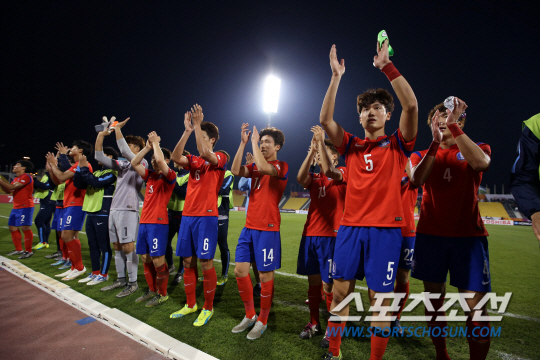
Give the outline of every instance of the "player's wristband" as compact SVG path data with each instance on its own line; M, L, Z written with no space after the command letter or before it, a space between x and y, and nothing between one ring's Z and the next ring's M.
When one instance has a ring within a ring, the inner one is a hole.
M397 70L391 61L390 63L384 66L381 70L387 77L391 83L394 79L395 79L402 75Z
M450 125L449 124L448 128L452 134L454 138L456 138L461 135L464 135L464 132L462 131L457 123L455 123Z
M428 150L427 155L428 156L433 156L435 157L440 145L440 143L436 142L432 142Z

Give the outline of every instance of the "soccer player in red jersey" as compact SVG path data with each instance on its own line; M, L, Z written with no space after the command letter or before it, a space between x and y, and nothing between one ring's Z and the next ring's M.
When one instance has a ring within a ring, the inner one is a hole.
M259 133L254 125L251 139L254 162L248 166L241 165L245 148L251 133L248 129L248 124L244 123L241 128L241 141L230 171L236 176L252 178L250 200L245 226L242 230L239 238L235 256L235 273L241 298L244 303L246 315L239 325L232 329L232 333L240 333L254 325L253 329L248 333L247 338L251 340L258 339L267 328L267 322L272 302L274 286L274 271L281 267L281 251L279 203L283 195L288 180L288 164L283 161L277 160L277 153L283 147L285 140L284 134L276 128L265 128ZM258 318L254 308L252 283L249 274L250 265L255 261L260 276L261 286L260 314Z
M422 186L423 192L412 271L412 277L424 281L424 291L442 295L437 299L430 299L434 311L425 310L426 316L432 316L432 320L427 322L429 327L442 329L447 326L446 321L435 320L437 316L445 316L445 312L441 311L446 291L446 280L448 271L451 277L450 284L458 288L459 293L473 293L474 297L466 300L470 309L474 308L487 292L491 292L491 281L489 268L488 235L479 212L477 196L483 173L488 169L491 159L491 151L489 145L482 143L474 143L462 130L466 120L465 110L467 106L462 100L454 98L454 111L447 110L443 102L437 106L429 113L428 122L432 129L433 141L429 149L411 155L412 172L410 181L416 186ZM467 322L468 340L471 360L485 359L490 348L490 336L478 336L481 332L471 331L476 327L490 327L489 321L475 321L473 315L487 315L485 305L483 309L467 312L468 318ZM432 337L437 359L449 359L444 336Z
M357 108L365 135L363 139L345 131L333 118L335 99L340 80L345 71L344 60L338 61L334 44L331 49L330 58L332 78L321 109L320 122L331 140L345 160L348 173L344 213L336 240L333 263L334 296L331 313L338 317L348 316L349 310L348 304L338 312L333 309L353 291L355 282L366 277L371 305L375 304L375 294L392 292L402 242L403 210L401 205L400 182L409 155L414 145L417 132L418 112L417 101L411 87L389 59L387 40L380 47L377 43L377 54L373 64L387 76L402 106L402 111L398 129L390 136L385 136L385 125L390 119L394 106L392 96L384 89L369 90L357 97ZM382 330L390 325L390 321L372 321L371 359L381 359L385 351L389 333ZM329 321L330 345L326 359L342 359L340 350L341 334L346 322L338 321ZM388 306L391 300L386 298L382 305Z
M33 217L34 206L33 197L34 180L29 173L33 168L33 164L27 160L19 160L12 169L16 176L10 184L0 178L0 185L5 193L13 193L13 207L8 220L8 224L15 250L7 254L8 256L19 255L19 259L30 258L33 254L32 250L33 234L31 228ZM20 230L22 230L24 237L24 243L25 251L23 251L22 242L22 238Z
M213 149L219 138L219 130L213 123L203 121L204 117L201 106L195 104L190 112L186 113L184 118L185 130L173 153L173 160L190 171L186 196L177 244L176 255L184 258L184 287L186 294L187 304L180 310L170 315L171 318L180 318L197 311L196 297L197 271L197 259L199 259L202 267L204 281L203 285L205 302L202 311L194 322L194 326L203 326L209 321L214 312L213 303L217 281L217 277L213 260L217 246L218 230L218 193L222 183L226 169L227 157L221 152L214 153ZM195 132L197 148L200 156L190 155L186 156L182 155L186 143L192 132Z
M146 307L158 306L168 300L167 288L169 276L169 271L165 259L166 250L168 241L168 221L167 206L176 182L176 173L168 165L171 155L170 151L159 146L160 139L155 132L151 132L148 136L146 147L142 150L131 160L131 164L135 170L147 183L144 203L141 215L137 240L136 253L141 256L144 267L144 273L149 289L145 294L134 301L139 302L147 301ZM144 157L150 150L154 151L151 162L154 170L148 170L141 163Z
M319 313L319 307L321 300L321 286L326 296L326 305L329 312L333 297L332 262L334 250L335 240L343 213L346 189L346 183L344 179L346 175L346 168L342 167L336 168L339 160L339 154L337 150L329 140L324 138L324 131L320 126L316 126L311 130L314 134L308 154L299 171L297 177L299 184L310 191L310 204L300 246L297 265L297 273L301 275L307 275L309 284L308 294L310 314L310 320L300 335L300 339L308 339L321 332ZM314 156L322 173L308 172ZM326 335L320 346L327 347Z
M93 150L93 146L85 141L78 140L73 143L72 148L68 150L68 154L73 158L75 164L65 172L61 171L57 166L54 154L49 152L47 157L52 173L52 179L56 184L65 182L64 199L64 212L61 221L62 240L68 249L70 259L72 263L72 269L55 276L64 278L61 280L72 280L85 273L86 269L82 261L81 244L78 235L82 228L86 215L82 208L86 189L77 189L73 182L79 159L81 155L90 156ZM91 165L88 164L89 171L93 172ZM64 148L61 152L66 152ZM63 149L63 146L58 147Z
M414 210L417 200L418 188L410 182L410 163L408 160L405 171L401 180L401 194L404 217L404 224L401 229L403 239L396 277L396 284L393 292L404 294L403 298L399 299L398 310L392 314L397 318L393 321L392 326L397 328L400 335L403 331L400 322L400 315L409 296L409 276L412 264L416 234L416 228L414 216Z

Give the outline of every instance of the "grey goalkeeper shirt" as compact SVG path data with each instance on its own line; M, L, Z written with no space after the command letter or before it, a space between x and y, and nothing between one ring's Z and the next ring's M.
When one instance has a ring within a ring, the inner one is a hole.
M122 154L127 160L115 160L108 157L101 151L95 151L95 159L100 162L106 167L117 171L117 183L111 206L111 210L135 211L139 211L139 194L143 184L143 180L131 165L131 161L136 155L130 150L128 145L124 138L117 140L117 144ZM143 159L141 163L145 168L149 168L147 162Z

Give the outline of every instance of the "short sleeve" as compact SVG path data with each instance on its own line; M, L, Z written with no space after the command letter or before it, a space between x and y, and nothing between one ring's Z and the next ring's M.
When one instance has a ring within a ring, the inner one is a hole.
M154 171L152 170L145 169L145 173L143 177L142 177L144 181L148 181L148 180L150 176Z
M344 130L344 135L342 143L340 147L338 148L337 149L340 155L342 155L342 156L346 154L350 148L352 142L355 137L354 135L345 131Z
M406 142L403 137L400 129L398 128L394 133L393 135L397 140L400 148L403 153L408 157L410 157L415 144L416 139L416 135L411 141L407 142Z
M216 168L226 169L227 162L227 158L225 154L221 152L217 152L215 153L218 159L218 163L216 166Z
M347 181L347 174L348 176L347 168L345 167L339 167L337 168L342 174L342 182L346 183Z
M423 156L419 151L412 153L410 157L411 165L412 169L413 168L419 164L423 157Z
M78 166L78 162L72 166L67 170L70 171L74 173L76 173Z
M305 187L305 189L309 189L311 188L313 183L315 180L315 174L313 172L309 172L309 174L308 174L311 179L311 180L307 187Z
M33 181L32 177L25 173L20 178L18 182L25 186L33 182Z
M183 168L190 170L194 169L195 170L201 168L202 164L204 164L204 161L198 156L192 155L188 155L187 157L188 161L188 165L185 167Z
M166 179L170 184L174 184L176 180L176 172L169 168L169 170L166 176Z
M288 164L285 162L284 162L281 161L274 164L271 164L276 168L277 172L277 177L281 180L287 180L288 176Z
M489 145L484 143L477 143L477 144L482 150L485 153L491 158L491 149Z
M246 177L249 178L253 177L252 176L254 163L250 163L252 164L246 165L246 170L247 168L248 173Z

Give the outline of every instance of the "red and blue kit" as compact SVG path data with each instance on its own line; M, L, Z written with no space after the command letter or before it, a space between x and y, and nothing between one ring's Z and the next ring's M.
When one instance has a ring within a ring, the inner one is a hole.
M414 216L414 211L417 200L418 192L418 188L411 184L410 179L405 175L401 181L401 185L402 203L404 215L404 226L402 226L401 231L403 239L401 249L401 253L398 267L402 269L410 270L412 266L412 262L414 251L416 235L416 228Z
M423 195L417 231L416 246L413 263L412 276L421 280L439 283L446 282L447 274L450 270L450 284L459 288L474 291L491 291L489 267L489 256L487 239L488 233L480 216L477 195L483 172L473 171L456 144L447 149L438 148L432 171L423 186ZM428 150L413 153L411 160L412 167L418 165ZM491 153L489 145L482 143L476 143L489 157Z
M13 200L13 207L8 220L8 226L32 226L34 206L33 198L34 180L30 174L26 173L16 177L12 180L11 184L19 183L23 186L16 189L12 192Z
M345 160L348 173L346 178L347 186L343 218L336 240L332 276L346 280L356 279L361 280L365 277L369 288L379 292L392 292L402 243L401 228L405 223L401 195L401 181L406 164L415 143L415 139L406 143L399 129L390 136L381 136L374 140L367 138L361 139L345 131L342 145L337 149Z
M218 161L217 165L213 165L199 156L191 155L186 156L190 164L184 168L190 171L186 194L182 220L178 234L179 238L176 251L177 256L187 257L196 256L201 259L213 259L217 245L218 225L218 208L217 203L219 190L222 183L226 169L227 158L225 154L221 152L215 152Z
M176 173L169 168L167 174L159 173L153 170L145 169L145 174L143 178L147 183L144 203L141 215L136 248L136 252L141 255L148 254L156 257L165 255L168 237L168 219L167 206L176 182Z
M281 268L281 252L280 227L281 219L279 211L279 203L283 195L288 179L288 165L285 161L274 160L267 163L274 166L277 172L277 176L261 175L255 163L246 166L248 172L246 176L252 179L251 184L250 201L245 226L240 235L236 251L235 262L252 262L256 259L258 271L271 271Z
M74 184L74 179L71 178L65 181L64 196L64 200L63 202L64 208L60 225L60 230L64 230L81 231L85 220L86 214L82 209L86 192L86 189L78 189ZM67 170L74 173L78 170L78 162ZM88 164L88 169L92 174L93 170L90 164Z
M300 245L297 266L297 273L301 275L313 275L320 274L324 283L332 283L332 264L334 251L335 241L343 214L344 204L347 185L345 181L347 174L347 169L344 167L337 168L342 174L343 181L332 180L323 174L316 174L310 173L311 182L307 188L310 192L311 201Z

